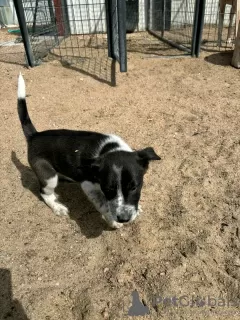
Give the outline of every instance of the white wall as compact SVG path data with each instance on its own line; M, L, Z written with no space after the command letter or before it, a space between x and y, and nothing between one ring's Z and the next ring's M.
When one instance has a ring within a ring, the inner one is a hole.
M218 1L215 1L212 5L212 1L210 0L209 0L206 2L205 15L205 23L216 24L216 21L218 21L218 13L219 9L218 5ZM230 15L229 14L231 9L231 5L227 5L225 10L224 23L225 25L229 25L229 19Z
M193 24L195 4L195 0L172 0L171 7L171 25L175 28L181 28L183 24ZM205 18L204 22L207 23L214 24L218 23L218 19L219 1L217 0L207 0L206 3L205 14ZM224 23L227 25L229 24L229 14L232 6L227 5L226 7ZM150 1L150 11L154 16L154 7L152 4L154 0ZM151 26L151 16L150 18L150 28ZM143 28L141 24L140 29ZM139 19L140 23L142 21ZM143 1L145 0L140 0Z
M195 1L177 0L173 0L172 3L172 17L171 19L172 25L176 25L184 23L191 24L193 23L194 15L194 13ZM205 13L205 18L204 22L207 23L214 24L218 23L219 0L212 1L214 0L207 0L206 2ZM229 15L231 8L230 4L226 6L224 23L227 25L229 24Z
M13 0L5 0L0 2L1 8L1 12L4 13L4 17L5 16L7 21L4 23L7 23L7 25L18 25L18 22L16 14L13 3Z
M70 29L72 34L84 34L98 32L106 32L106 27L105 0L81 0L81 6L79 11L79 0L66 0L68 7L68 14L70 22ZM189 24L193 24L195 0L172 0L172 4L171 25L175 27L180 26L184 23ZM205 23L216 24L218 17L218 0L206 0ZM139 21L138 30L142 31L146 30L147 24L147 6L148 0L139 0ZM50 21L50 15L48 10L46 10L46 0L40 0L39 2L38 19L43 22L45 20ZM14 9L13 0L8 0L11 8L11 13L9 21L9 24L18 24L16 14ZM26 2L25 8L30 8L26 11L27 21L33 21L33 10L30 6L35 2L29 2L29 7ZM224 23L228 25L231 6L227 5ZM150 0L150 26L151 28L152 19L151 17L154 13L153 0Z
M94 7L95 10L93 12L93 5L96 0L82 0L81 11L80 13L79 6L69 7L68 12L70 20L78 19L78 20L85 19L86 20L82 22L78 22L74 23L70 21L71 31L74 34L78 33L81 34L81 33L104 32L106 31L106 27L105 23L97 22L98 17L100 17L100 20L105 19L105 9L104 0L102 0L102 4L95 4ZM171 26L177 27L181 28L183 24L193 24L195 4L195 0L172 0L171 15ZM217 24L218 15L218 0L207 0L206 3L205 19L205 23ZM148 0L139 0L139 19L138 30L142 31L146 30L147 24L147 14L148 16L147 8ZM150 10L149 23L151 28L153 21L152 17L154 16L155 12L154 0L150 0ZM225 22L226 26L229 22L229 17L228 13L230 12L231 6L226 6ZM67 0L67 2L76 4L80 1L76 0ZM86 6L86 2L90 4L90 6Z
M81 4L79 7L79 0L67 0L67 4L74 4L68 7L68 13L70 28L70 32L73 34L84 34L102 32L106 32L106 23L105 4L104 0L99 1L91 0L81 0Z

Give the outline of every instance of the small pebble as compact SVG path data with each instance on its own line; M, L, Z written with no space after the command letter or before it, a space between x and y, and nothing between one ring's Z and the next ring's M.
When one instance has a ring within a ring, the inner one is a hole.
M109 318L109 314L105 309L102 313L102 315L104 319L108 319Z
M240 267L240 259L238 258L236 258L235 261L234 265Z
M233 212L232 215L233 218L237 220L239 219L239 217L237 213L235 212Z

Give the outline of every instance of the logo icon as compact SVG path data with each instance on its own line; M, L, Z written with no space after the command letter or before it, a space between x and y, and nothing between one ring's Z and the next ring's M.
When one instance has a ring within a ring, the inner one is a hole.
M136 291L138 290L134 290L132 293L132 304L128 311L128 316L140 316L149 315L150 313L149 308L140 301L138 292Z

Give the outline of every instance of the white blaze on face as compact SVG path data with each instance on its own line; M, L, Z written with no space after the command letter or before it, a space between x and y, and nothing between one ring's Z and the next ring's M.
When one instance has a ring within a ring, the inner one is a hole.
M113 167L113 171L114 171L116 175L117 187L117 194L116 198L110 201L109 202L110 209L114 215L115 214L116 214L118 218L126 219L129 218L129 221L133 221L136 217L138 213L134 205L126 204L124 198L122 191L122 183L121 179L122 173L122 167L117 167L115 164Z
M122 192L121 183L121 179L122 167L118 167L115 165L113 166L113 170L116 174L117 186L117 195L116 199L114 199L116 202L117 207L116 209L117 213L121 213L119 212L121 208L124 204L124 198Z

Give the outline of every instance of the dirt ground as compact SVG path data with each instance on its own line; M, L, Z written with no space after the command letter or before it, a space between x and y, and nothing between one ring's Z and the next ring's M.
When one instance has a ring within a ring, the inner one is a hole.
M130 53L128 63L128 72L124 74L118 72L119 67L109 62L90 65L86 70L52 61L32 69L24 68L23 47L18 46L9 48L0 48L1 167L0 263L0 319L29 320L76 320L127 319L133 291L137 290L141 300L149 307L150 315L134 317L134 319L240 319L240 173L239 168L240 146L240 71L229 66L231 54L202 54L201 59L185 58L166 59L146 58ZM70 208L70 218L57 217L39 198L38 183L27 162L26 145L17 115L16 104L17 77L20 70L25 77L27 88L27 102L31 117L38 130L53 128L89 129L103 132L119 134L135 149L152 146L163 159L152 164L146 176L141 201L143 212L134 223L118 230L110 230L87 200L77 184L61 183L58 191L63 202Z

